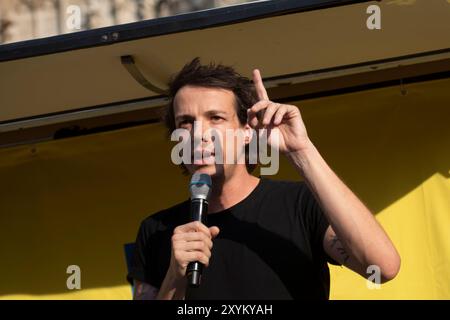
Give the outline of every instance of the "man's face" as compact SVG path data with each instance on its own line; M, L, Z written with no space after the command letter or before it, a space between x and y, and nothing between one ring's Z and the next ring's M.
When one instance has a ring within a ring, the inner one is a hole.
M231 130L236 131L240 129L250 129L249 125L244 126L240 124L235 105L235 97L232 91L219 88L210 88L190 86L183 86L177 93L174 99L174 108L175 124L176 128L182 128L190 131L191 135L191 139L194 139L194 122L201 122L201 129L196 131L195 134L200 144L192 148L192 152L201 152L208 149L213 155L198 162L191 161L191 164L184 164L190 173L196 172L209 174L211 176L231 175L236 166L235 164L227 164L227 157L226 142L224 143L226 135L226 130ZM216 151L214 145L218 141L212 142L211 133L216 130L221 134L222 138L220 144L223 155L223 164L215 164L215 155ZM243 148L240 148L237 156L232 158L243 155ZM234 139L235 144L238 139Z

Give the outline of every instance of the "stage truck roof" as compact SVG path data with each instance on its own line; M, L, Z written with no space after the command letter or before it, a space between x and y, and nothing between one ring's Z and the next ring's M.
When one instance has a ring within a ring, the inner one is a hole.
M250 77L253 68L260 69L272 100L290 100L370 87L376 85L421 80L428 77L447 77L450 70L450 3L446 1L329 1L323 0L281 1L260 1L227 7L212 9L22 42L0 45L0 146L46 136L70 124L83 123L85 127L110 126L157 121L167 99L165 94L170 76L197 55L203 63L216 62L232 65L242 74ZM367 21L373 12L372 4L380 7L381 29L368 29Z

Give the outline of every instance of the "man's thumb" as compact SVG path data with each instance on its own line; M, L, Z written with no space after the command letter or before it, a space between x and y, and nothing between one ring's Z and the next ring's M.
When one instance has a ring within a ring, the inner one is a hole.
M219 234L220 230L218 227L214 226L212 227L209 228L209 229L211 233L212 238L214 238Z

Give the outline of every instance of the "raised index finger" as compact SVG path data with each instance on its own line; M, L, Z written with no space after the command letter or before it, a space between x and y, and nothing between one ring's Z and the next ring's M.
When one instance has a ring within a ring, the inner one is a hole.
M261 75L259 70L258 69L254 69L253 72L253 81L256 89L257 95L259 100L269 100L267 92L263 84Z

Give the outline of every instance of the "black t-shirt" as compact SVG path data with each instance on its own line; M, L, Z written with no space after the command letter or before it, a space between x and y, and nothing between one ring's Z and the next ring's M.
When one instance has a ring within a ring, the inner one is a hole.
M220 234L214 239L209 268L203 269L202 282L199 288L187 288L185 299L329 299L329 272L327 261L336 264L323 250L323 238L329 223L307 185L303 182L276 181L262 178L255 189L243 200L226 210L208 215L207 226L219 226ZM171 253L171 237L176 226L189 222L189 200L152 215L143 221L138 232L132 266L127 278L130 282L133 278L159 288L166 274L169 265Z

